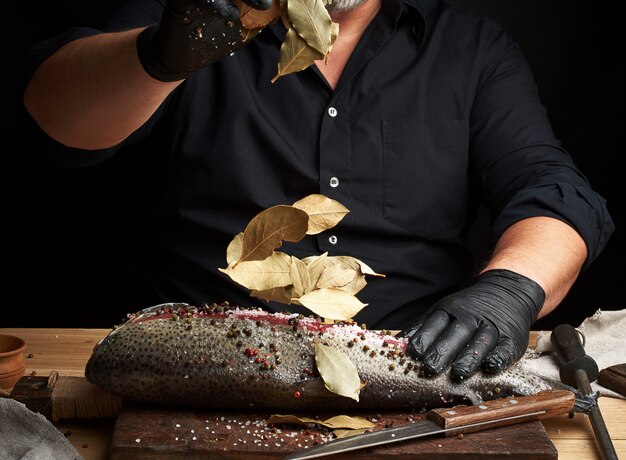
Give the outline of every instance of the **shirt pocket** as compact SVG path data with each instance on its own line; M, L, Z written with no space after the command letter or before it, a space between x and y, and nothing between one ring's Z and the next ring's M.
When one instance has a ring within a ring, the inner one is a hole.
M384 189L383 214L386 219L421 237L433 239L464 224L468 213L468 149L469 125L467 120L447 119L383 119Z

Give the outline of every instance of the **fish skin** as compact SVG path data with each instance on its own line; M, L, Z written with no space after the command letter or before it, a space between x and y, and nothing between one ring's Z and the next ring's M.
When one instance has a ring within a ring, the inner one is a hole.
M405 354L407 340L377 331L363 329L354 323L324 324L317 318L285 313L269 313L262 310L213 305L198 308L183 304L162 304L142 310L101 340L94 348L85 370L86 380L125 399L167 406L220 409L249 409L298 410L402 409L425 410L430 408L472 403L505 396L534 394L550 387L548 383L517 365L495 376L480 373L460 382L452 382L447 372L431 378L420 374L421 363ZM360 392L359 402L333 393L326 389L315 367L314 340L345 352L356 366L361 380L366 383Z

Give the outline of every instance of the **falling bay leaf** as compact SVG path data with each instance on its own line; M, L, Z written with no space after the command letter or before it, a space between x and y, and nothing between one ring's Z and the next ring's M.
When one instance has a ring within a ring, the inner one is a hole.
M239 0L234 0L235 5L239 8L242 27L241 34L244 42L249 41L269 24L275 22L283 14L288 26L289 31L281 47L281 54L278 74L271 80L274 82L283 75L305 69L316 61L323 58L326 60L329 52L338 35L339 24L332 21L325 7L331 0L292 0L288 2L284 0L274 0L272 6L267 10L256 10ZM293 21L290 16L289 9L292 9ZM295 39L294 35L300 38L300 40Z
M285 287L276 287L269 289L260 291L256 290L251 290L250 296L258 298L263 300L270 301L278 302L286 305L290 304L292 296L292 286L287 286Z
M292 206L306 212L309 216L309 227L307 233L309 235L318 234L337 225L350 211L337 201L320 194L312 194L294 203Z
M234 263L240 258L242 249L243 237L243 232L239 232L233 239L227 248L226 259L229 266Z
M349 289L343 289L354 294L354 287L361 286L359 290L366 284L364 277L365 274L383 277L385 276L374 272L369 266L358 259L350 256L334 256L326 258L324 269L316 284L316 288L340 288L350 285Z
M219 270L241 285L251 290L250 296L264 300L304 306L328 322L350 320L366 305L358 300L354 295L366 285L365 275L384 276L376 273L366 264L353 257L345 256L329 257L326 252L319 256L307 257L301 260L294 256L275 251L285 241L296 242L303 238L310 229L312 217L321 216L321 231L337 224L348 211L343 205L322 195L314 194L297 201L293 206L283 205L274 206L259 213L249 222L244 231L236 235L226 249L227 268Z
M272 6L267 10L257 10L252 8L240 0L235 0L235 4L240 8L240 20L244 28L249 29L253 29L262 28L271 23L275 22L281 14L281 8L279 0L274 0Z
M241 35L244 43L250 40L256 36L262 29L263 28L249 29L242 28L241 33Z
M345 256L334 256L326 258L324 269L316 285L317 288L335 288L343 286L349 283L361 274L359 265L352 258Z
M323 56L326 56L332 44L331 40L332 34L332 21L324 3L322 0L288 0L287 5L287 12L290 25L296 32L306 42L308 46L314 49Z
M287 32L286 37L281 46L280 53L280 58L277 73L271 81L273 83L281 77L290 73L301 71L310 66L316 60L322 59L325 56L307 44L305 40L301 37L291 28Z
M324 63L326 64L328 60L328 56L329 56L332 50L333 44L334 44L339 33L339 23L332 22L331 27L331 45L329 48L329 50L324 59Z
M362 386L357 369L355 365L346 354L334 348L320 344L322 343L314 342L316 366L326 388L333 393L359 401L359 393Z
M279 205L268 208L256 215L247 225L243 235L241 255L239 259L235 264L247 261L262 260L270 256L274 250L282 245L282 240L293 242L300 241L306 234L308 227L308 215L304 211L285 205Z
M385 277L385 275L374 272L369 266L360 260L359 259L355 259L359 265L360 267L361 272L365 275L369 275L379 277Z
M360 275L355 277L352 281L345 285L336 288L351 294L355 295L363 289L367 284L367 282L364 275Z
M219 270L227 275L237 283L249 289L254 290L261 291L277 287L287 286L291 284L291 279L290 275L291 267L291 256L280 252L274 252L268 257L262 260L247 261L241 262L231 267Z
M291 257L291 267L290 276L293 286L292 296L299 297L311 291L313 287L311 283L310 276L305 263L296 257Z
M325 252L319 256L311 256L302 260L306 264L312 286L315 287L324 269L325 262L328 252Z
M307 308L317 315L321 317L339 321L346 321L351 319L363 308L367 305L361 302L353 295L339 289L333 288L323 288L314 290L296 299L292 299L292 303L297 303Z
M332 48L332 43L333 45L335 41L339 34L339 23L332 22L331 27L331 50Z

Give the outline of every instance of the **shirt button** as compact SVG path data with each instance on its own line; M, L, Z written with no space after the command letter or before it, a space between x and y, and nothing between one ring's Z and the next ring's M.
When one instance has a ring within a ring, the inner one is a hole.
M336 117L338 113L336 108L332 107L329 107L328 112L329 115L334 118L335 117Z
M330 235L328 239L330 243L330 244L334 245L337 244L338 239L337 238L335 235Z
M338 187L339 183L339 181L337 177L331 177L330 182L330 186L334 188Z

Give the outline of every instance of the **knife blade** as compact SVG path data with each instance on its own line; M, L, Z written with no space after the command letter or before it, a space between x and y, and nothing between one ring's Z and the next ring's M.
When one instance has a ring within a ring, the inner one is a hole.
M406 426L381 430L336 440L288 455L284 460L302 460L315 458L427 436L443 434L447 437L519 423L543 419L569 413L574 408L575 394L566 390L546 390L535 395L495 399L476 405L434 409L426 413L426 419Z

